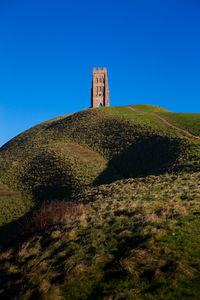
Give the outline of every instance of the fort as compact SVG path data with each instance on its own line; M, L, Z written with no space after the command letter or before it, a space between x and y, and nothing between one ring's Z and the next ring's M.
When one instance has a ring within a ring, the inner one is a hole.
M94 108L104 106L110 106L109 93L108 83L107 70L106 68L101 69L101 68L95 69L97 68L93 68L93 75L91 93L91 107Z

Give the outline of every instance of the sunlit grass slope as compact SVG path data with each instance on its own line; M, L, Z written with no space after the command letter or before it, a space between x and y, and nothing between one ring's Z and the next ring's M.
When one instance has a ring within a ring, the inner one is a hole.
M199 239L200 221L199 208L200 200L200 141L168 125L157 118L156 113L165 118L174 114L159 107L138 105L129 107L115 107L86 110L44 122L22 133L0 148L0 225L0 234L4 229L9 230L10 223L33 209L33 213L20 220L22 236L17 245L11 245L0 253L0 298L5 299L157 299L199 299L200 271ZM191 130L198 131L200 127L196 122L193 126L190 122ZM189 129L186 120L180 127Z
M130 106L136 109L141 111L152 112L158 113L161 112L170 112L170 111L158 106L154 105L150 105L138 104L139 105L135 104L137 105L132 105Z
M166 113L162 112L160 115L162 116L172 123L182 128L187 130L193 134L196 135L200 136L200 113Z
M187 130L193 134L195 135L199 135L200 137L200 113L175 113L171 112L159 107L151 105L133 105L131 106L139 111L150 112L157 113L173 124L176 125L181 128Z

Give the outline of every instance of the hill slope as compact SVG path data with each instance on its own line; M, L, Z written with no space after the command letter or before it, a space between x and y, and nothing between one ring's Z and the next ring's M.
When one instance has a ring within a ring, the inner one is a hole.
M0 149L0 179L22 198L7 200L18 208L12 217L6 218L6 212L1 218L4 224L16 219L34 208L32 216L24 228L24 241L0 254L0 296L4 298L29 299L165 299L191 299L199 296L198 288L200 281L200 262L198 233L200 224L199 211L200 189L199 185L200 175L200 141L184 132L168 125L158 117L166 118L170 123L172 113L154 106L117 107L85 110L68 116L64 116L42 123L19 135ZM183 121L176 126L198 134L196 122L194 127ZM3 201L0 205L9 212Z
M179 127L180 128L188 131L192 134L198 136L200 136L200 114L198 113L174 113L153 105L132 105L131 107L139 111L147 112L151 113L155 113L159 116L163 117L166 121L168 121L174 125Z
M85 186L91 185L101 179L101 183L118 178L146 175L152 173L181 168L187 164L193 169L198 156L196 152L197 148L195 141L186 138L179 132L168 126L151 114L130 111L129 107L92 109L48 121L34 127L18 136L2 147L0 153L0 161L1 165L0 174L2 180L10 186L17 189L36 200L47 198L60 198L80 190ZM190 156L193 156L193 166L191 162Z

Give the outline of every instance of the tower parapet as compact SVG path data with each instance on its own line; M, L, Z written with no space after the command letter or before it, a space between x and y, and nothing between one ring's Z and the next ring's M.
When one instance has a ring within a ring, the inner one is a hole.
M93 68L93 75L91 93L91 107L93 108L101 106L110 106L109 95L108 81L107 74L107 70L106 68L100 69L102 68Z

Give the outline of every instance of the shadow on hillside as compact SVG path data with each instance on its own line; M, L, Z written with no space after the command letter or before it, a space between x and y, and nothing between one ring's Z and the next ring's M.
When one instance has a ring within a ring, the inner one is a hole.
M23 227L23 224L31 217L32 213L33 212L28 212L23 216L18 219L11 222L0 227L0 250L5 247L7 247L16 243L22 238L20 234L21 231Z
M112 172L111 170L115 169L118 179L124 179L137 177L141 177L149 175L158 175L170 170L175 164L180 153L181 148L180 139L176 138L171 138L164 136L153 135L155 136L138 139L137 142L132 145L124 151L118 155L114 156L109 162L106 171L105 169L95 181L94 185L104 184L113 182L117 176L109 176Z
M73 175L73 171L70 167L70 163L64 161L56 156L53 152L44 151L34 156L31 161L30 160L20 176L21 185L33 196L35 204L39 204L41 202L47 201L55 199L59 200L67 197L71 197L74 191L79 189L80 182Z

